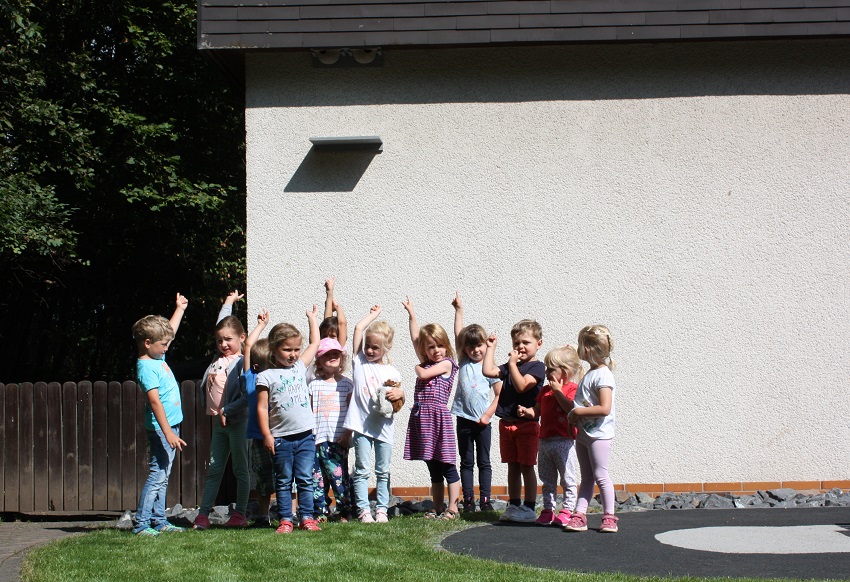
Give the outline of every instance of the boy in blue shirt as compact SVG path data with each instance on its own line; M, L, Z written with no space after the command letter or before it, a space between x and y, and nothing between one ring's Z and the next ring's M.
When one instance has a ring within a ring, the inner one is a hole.
M187 299L178 293L176 297L176 307L170 321L161 316L151 315L142 318L133 325L132 332L138 348L137 373L139 387L145 392L146 398L144 423L149 445L149 475L142 489L137 512L135 534L154 537L164 533L179 533L185 530L169 523L165 517L167 484L176 452L186 446L186 442L180 438L180 424L183 418L180 388L172 372L165 362L165 354L176 333L188 303Z

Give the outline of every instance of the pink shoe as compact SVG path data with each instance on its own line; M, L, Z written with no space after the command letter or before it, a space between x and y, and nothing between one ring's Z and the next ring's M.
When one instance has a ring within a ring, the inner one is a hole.
M561 527L565 526L569 522L571 515L571 511L563 509L552 519L551 525Z
M535 523L538 525L548 526L552 523L554 516L553 510L548 509L544 509L536 520Z
M282 520L279 526L276 530L276 533L281 534L288 534L293 532L294 526L292 522L287 520Z
M299 526L299 530L314 531L321 531L316 520L312 518L303 518Z
M618 518L611 514L604 514L601 527L599 531L606 533L614 533L618 532Z
M210 522L207 515L201 514L199 513L196 517L193 524L193 529L198 530L206 530L210 528Z
M564 531L568 531L579 532L587 530L587 520L585 515L581 513L573 513L570 518L567 524L563 527Z
M248 522L246 517L242 514L236 511L233 511L230 516L228 520L224 525L224 527L231 528L244 528L248 526Z

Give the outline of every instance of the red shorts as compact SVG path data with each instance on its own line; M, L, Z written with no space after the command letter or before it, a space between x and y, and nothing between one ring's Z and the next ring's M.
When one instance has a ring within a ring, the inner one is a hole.
M501 419L499 423L499 429L501 460L504 464L516 462L523 465L536 465L537 460L540 425L533 421L508 421Z

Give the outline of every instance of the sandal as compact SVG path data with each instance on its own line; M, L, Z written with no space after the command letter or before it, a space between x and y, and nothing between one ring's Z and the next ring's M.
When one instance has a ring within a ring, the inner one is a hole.
M438 518L438 516L436 512L432 510L430 510L425 512L423 516L425 520L426 519L432 520Z
M459 512L447 509L436 519L448 521L455 520L459 518Z

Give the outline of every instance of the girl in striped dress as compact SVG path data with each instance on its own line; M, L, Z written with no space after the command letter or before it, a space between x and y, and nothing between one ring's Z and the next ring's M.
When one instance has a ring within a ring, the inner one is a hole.
M408 425L404 456L405 460L424 460L430 473L434 510L426 513L425 518L451 520L458 518L458 502L460 494L460 478L456 468L456 443L451 414L448 408L448 402L458 368L448 335L439 324L429 324L419 328L410 297L402 304L408 312L411 339L420 362L415 369L417 377L413 405ZM446 506L443 483L444 479L447 484L449 502Z

